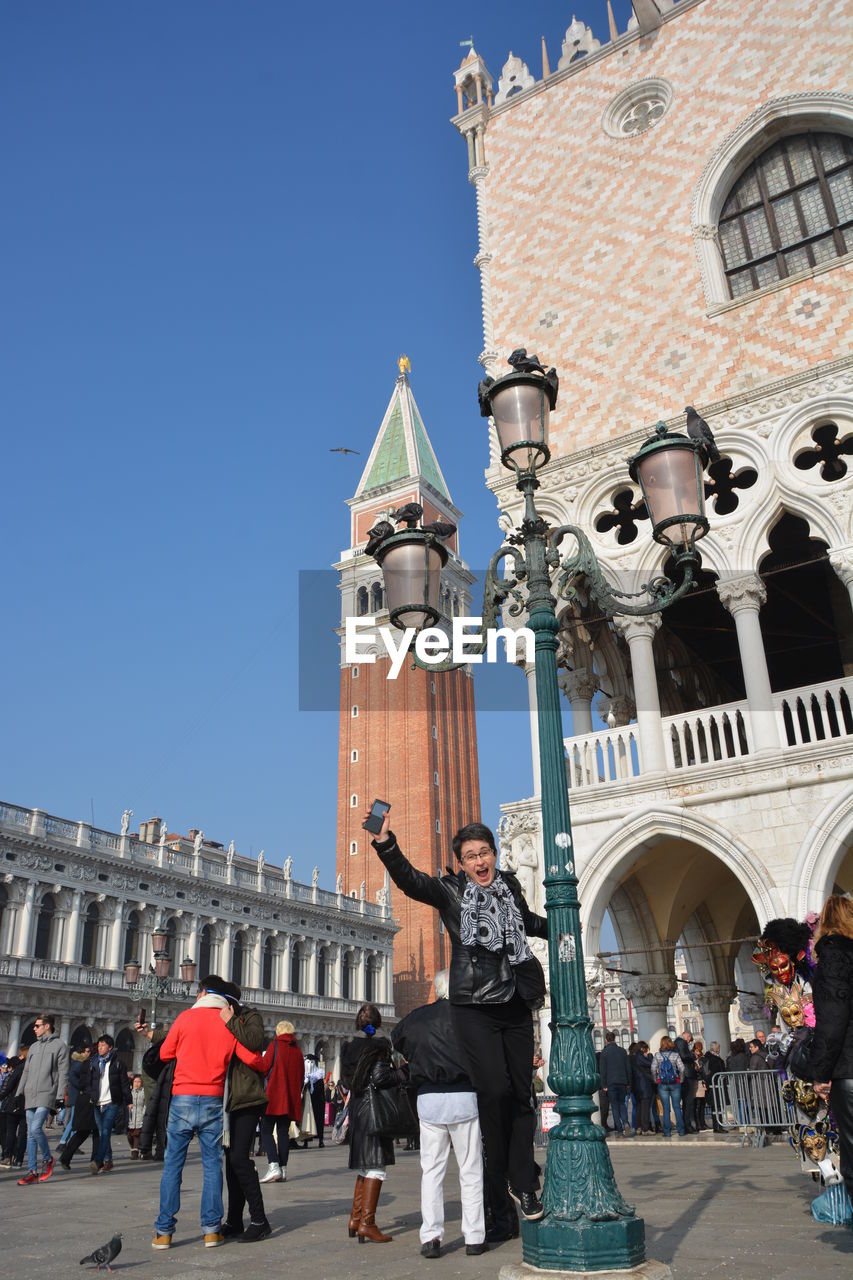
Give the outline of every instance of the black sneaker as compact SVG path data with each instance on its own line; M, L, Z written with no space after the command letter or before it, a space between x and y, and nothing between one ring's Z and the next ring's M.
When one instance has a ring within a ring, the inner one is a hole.
M422 1257L429 1259L435 1259L440 1257L440 1240L436 1238L423 1244L420 1251Z
M227 1239L241 1237L244 1235L244 1228L242 1224L236 1225L230 1223L226 1221L220 1226L220 1233Z
M488 1243L484 1240L483 1242L472 1244L466 1244L466 1248L465 1251L467 1256L478 1256L488 1251Z
M262 1224L251 1223L242 1234L241 1239L243 1243L258 1241L268 1237L272 1234L272 1229L270 1223L265 1219Z
M516 1192L512 1187L508 1186L509 1193L513 1200L519 1205L523 1217L529 1221L538 1221L544 1216L544 1207L536 1192Z

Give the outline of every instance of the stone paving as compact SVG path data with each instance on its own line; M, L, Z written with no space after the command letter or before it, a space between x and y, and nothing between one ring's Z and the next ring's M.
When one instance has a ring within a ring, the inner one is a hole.
M1 1275L20 1280L82 1278L79 1259L120 1230L124 1244L116 1268L155 1280L231 1280L251 1271L269 1278L285 1272L295 1280L398 1280L427 1273L436 1280L458 1276L470 1280L495 1280L501 1267L521 1260L519 1241L496 1247L480 1257L466 1257L459 1230L459 1191L453 1166L448 1175L446 1252L436 1261L423 1260L419 1253L419 1164L417 1154L400 1151L380 1202L379 1225L395 1236L390 1245L362 1245L345 1234L353 1179L346 1166L347 1150L333 1147L292 1154L286 1182L263 1188L274 1236L255 1245L227 1244L217 1249L204 1249L198 1219L202 1168L195 1146L185 1169L182 1210L172 1250L160 1253L151 1250L161 1165L131 1162L122 1138L116 1145L115 1171L92 1177L85 1162L68 1173L60 1169L47 1183L17 1188L18 1171L0 1171L0 1192L4 1205ZM668 1263L676 1280L751 1280L760 1274L778 1280L822 1280L850 1275L853 1270L853 1231L815 1224L809 1210L814 1184L800 1173L791 1151L779 1142L762 1150L742 1149L737 1141L688 1140L625 1140L610 1144L620 1190L645 1219L649 1257Z

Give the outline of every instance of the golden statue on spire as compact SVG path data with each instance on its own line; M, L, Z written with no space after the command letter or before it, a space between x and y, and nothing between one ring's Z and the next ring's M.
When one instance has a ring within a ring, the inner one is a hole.
M406 375L411 372L411 362L409 358L406 354L402 354L398 359L398 365L401 375Z

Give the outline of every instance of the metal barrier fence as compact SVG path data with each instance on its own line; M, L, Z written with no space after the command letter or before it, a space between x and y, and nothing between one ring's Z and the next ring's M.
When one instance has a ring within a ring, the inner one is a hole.
M760 1071L726 1072L720 1073L713 1077L711 1096L714 1115L724 1130L739 1130L742 1135L742 1146L762 1147L766 1143L768 1132L785 1132L796 1120L795 1109L784 1101L781 1090L783 1082L775 1071L764 1070Z

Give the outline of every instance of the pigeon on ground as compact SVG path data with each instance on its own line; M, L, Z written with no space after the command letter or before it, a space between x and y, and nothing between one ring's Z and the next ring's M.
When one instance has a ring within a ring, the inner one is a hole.
M122 1250L122 1238L121 1233L116 1233L111 1240L81 1260L80 1265L95 1263L99 1272L102 1265L106 1266L109 1272L114 1272L111 1263Z
M693 406L685 407L687 433L691 438L700 442L705 463L716 462L721 457L715 442L714 436L709 426L698 414Z
M365 547L365 553L371 556L375 555L376 551L386 539L394 533L394 526L384 519L368 530L368 540Z
M545 370L536 354L529 356L526 349L522 347L514 350L508 358L508 362L518 373L526 373L535 372L544 374Z

